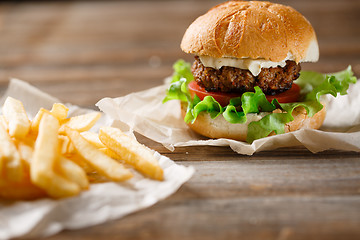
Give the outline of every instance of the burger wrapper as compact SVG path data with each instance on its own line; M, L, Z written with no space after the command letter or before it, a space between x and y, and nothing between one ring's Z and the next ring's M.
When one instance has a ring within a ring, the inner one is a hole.
M78 196L57 200L48 198L32 201L10 201L0 200L0 239L8 239L16 237L31 238L36 239L43 236L48 236L56 233L64 229L77 229L91 226L111 220L120 218L131 213L150 206L174 193L181 185L190 179L194 172L194 168L182 166L177 164L168 158L154 151L155 156L164 170L165 181L157 181L146 178L134 171L134 177L123 183L118 183L112 182L92 184L89 190L83 192ZM53 103L61 101L39 90L20 80L12 79L6 92L0 101L1 106L7 96L11 96L22 101L30 118L34 117L40 107L51 109ZM92 130L96 131L100 126L111 125L115 120L105 114ZM71 104L67 104L70 110L70 116L86 113L92 110L80 108Z
M131 131L135 131L153 140L162 144L171 151L176 147L209 145L214 146L230 146L232 150L240 154L251 155L256 152L284 147L292 147L302 145L314 153L329 149L333 149L349 151L360 151L360 80L357 83L350 86L347 95L335 97L327 96L327 106L326 104L327 115L322 127L318 130L308 129L303 129L293 132L276 135L256 140L251 144L244 142L227 139L207 139L191 131L182 119L179 101L173 100L162 104L168 85L166 84L141 92L132 93L123 97L115 98L105 98L101 100L96 104L100 110L104 112L113 118L120 121L125 127Z

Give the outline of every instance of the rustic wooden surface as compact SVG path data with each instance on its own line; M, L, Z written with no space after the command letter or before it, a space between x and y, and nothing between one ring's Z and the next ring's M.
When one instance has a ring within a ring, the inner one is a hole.
M287 148L245 156L237 154L225 147L193 147L179 148L174 152L170 152L160 145L140 136L144 143L181 164L194 166L197 171L193 178L170 197L154 206L121 219L84 229L71 231L64 231L47 239L241 239L360 239L360 154L354 152L326 151L315 155L303 148ZM6 89L9 77L21 78L66 102L92 108L97 101L104 97L115 97L159 85L172 71L171 66L179 57L191 61L192 57L182 53L179 46L183 32L196 17L220 1L180 1L120 1L10 2L0 4L0 93ZM311 0L299 1L281 1L292 6L305 15L313 25L317 33L320 47L320 62L313 64L304 64L303 69L330 72L340 70L351 64L356 75L360 77L360 0Z

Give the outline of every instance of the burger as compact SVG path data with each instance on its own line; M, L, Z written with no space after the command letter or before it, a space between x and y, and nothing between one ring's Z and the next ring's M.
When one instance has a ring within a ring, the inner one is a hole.
M164 102L171 100L180 100L184 119L191 129L204 136L211 138L227 138L250 142L274 134L280 134L305 128L318 129L322 124L326 114L325 103L323 95L328 94L335 96L339 93L346 94L349 84L357 82L349 66L345 71L332 74L323 74L312 72L301 71L301 62L318 62L319 54L319 48L315 32L312 26L306 18L291 7L268 2L254 1L229 1L211 8L207 13L199 17L189 26L184 35L181 44L181 48L185 53L193 54L195 59L192 65L184 61L180 60L174 64L174 74L166 96Z

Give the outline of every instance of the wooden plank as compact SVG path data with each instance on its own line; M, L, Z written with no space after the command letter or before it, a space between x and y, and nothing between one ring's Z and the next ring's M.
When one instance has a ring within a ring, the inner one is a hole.
M188 24L196 17L218 1L186 4L179 2L134 2L111 2L87 3L83 2L70 4L52 3L22 4L18 8L13 4L9 4L2 7L5 15L0 42L1 65L6 67L15 66L51 65L60 67L65 64L84 65L116 62L119 66L128 63L136 64L138 60L149 58L149 49L152 53L165 54L172 48L172 54L162 57L166 67L170 66L181 54L179 47L180 40ZM285 2L293 6L309 18L318 33L321 53L321 61L341 61L344 56L354 59L350 62L358 74L358 58L360 51L358 41L360 34L358 28L351 27L351 23L359 21L358 11L360 7L358 1L334 2L316 1L299 4L295 1ZM317 64L307 65L312 69L335 71L347 64L342 62L341 66L332 66L327 69ZM113 27L107 27L110 22ZM6 79L7 74L0 79Z
M145 239L150 236L159 239L214 239L233 238L300 239L309 238L314 239L336 239L340 236L346 239L356 239L358 235L358 225L360 218L358 211L360 207L359 185L360 179L360 159L338 160L321 159L310 165L310 160L270 160L256 161L252 160L211 162L181 162L181 164L196 166L197 174L177 193L166 200L142 212L133 214L123 219L79 231L65 231L59 237L55 236L48 239L59 239L63 237L71 237L75 239L86 239L91 236L101 237L108 236L108 230L122 239Z
M227 147L183 147L171 152L159 144L138 135L140 141L181 164L196 166L196 175L174 195L150 208L102 225L75 231L65 231L47 239L182 239L357 239L360 235L360 153L331 150L314 154L302 147L285 148L257 153L252 156L239 155ZM95 108L94 104L103 97L115 97L161 85L164 78L172 74L171 66L179 57L192 62L193 56L182 53L179 44L187 26L198 16L220 1L56 1L52 2L11 2L0 4L1 31L0 46L0 93L6 89L9 77L17 77L26 81L64 101L86 107ZM351 0L336 1L332 0L278 1L292 6L307 17L316 30L320 48L320 62L302 64L302 69L329 72L341 70L351 64L356 75L360 77L360 27L360 2Z

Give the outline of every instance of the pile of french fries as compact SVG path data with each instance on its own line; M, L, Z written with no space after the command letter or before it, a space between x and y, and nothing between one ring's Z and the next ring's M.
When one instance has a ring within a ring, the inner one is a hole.
M48 110L41 108L32 120L28 118L22 102L9 96L4 103L0 117L0 198L15 199L34 199L43 197L62 198L77 195L83 190L89 189L89 183L103 181L126 181L134 176L130 168L137 170L145 176L157 180L163 180L163 170L154 156L152 151L116 128L103 126L97 134L89 131L101 116L100 112L95 112L68 118L68 108L60 103L53 104L52 109Z

